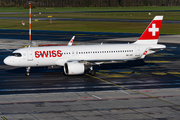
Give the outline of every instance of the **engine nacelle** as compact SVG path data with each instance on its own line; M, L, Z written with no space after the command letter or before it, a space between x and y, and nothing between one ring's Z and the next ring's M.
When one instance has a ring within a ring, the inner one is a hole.
M67 75L76 75L83 74L85 70L85 67L83 63L75 62L66 62L64 66L64 73Z

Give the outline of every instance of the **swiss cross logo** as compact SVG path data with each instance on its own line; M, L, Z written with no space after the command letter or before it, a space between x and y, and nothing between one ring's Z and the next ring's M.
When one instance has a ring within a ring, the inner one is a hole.
M148 32L152 32L152 36L156 36L156 32L159 32L159 28L156 28L156 24L152 24L152 28L147 29L150 31Z

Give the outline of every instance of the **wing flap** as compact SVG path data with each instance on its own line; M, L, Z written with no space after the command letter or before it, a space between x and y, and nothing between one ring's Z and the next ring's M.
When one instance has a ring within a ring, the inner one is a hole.
M105 60L101 59L95 60L89 60L83 59L85 60L69 60L66 62L70 62L77 61L81 63L84 63L86 65L98 65L102 64L115 63L123 63L131 60L133 59L126 59L128 60L124 59L126 60L122 59L124 60L120 59L113 59Z

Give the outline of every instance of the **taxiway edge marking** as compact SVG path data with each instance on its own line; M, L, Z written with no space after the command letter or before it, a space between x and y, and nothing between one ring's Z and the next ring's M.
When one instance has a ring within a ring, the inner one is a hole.
M3 116L0 117L4 120L8 120Z
M174 103L164 100L160 99L156 97L151 96L137 91L136 90L132 90L123 86L113 83L108 81L94 76L87 74L86 75L95 79L97 79L104 82L111 84L115 86L120 87L127 90L140 94L148 97L151 98L161 101L166 103L180 107L180 106Z
M93 97L99 99L103 99L95 95L92 95Z

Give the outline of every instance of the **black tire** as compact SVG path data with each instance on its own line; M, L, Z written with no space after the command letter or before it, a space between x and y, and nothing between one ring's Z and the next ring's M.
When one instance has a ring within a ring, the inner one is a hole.
M89 73L90 75L95 76L96 72L94 70L90 70Z
M29 72L27 73L26 74L27 77L31 75L30 74Z

